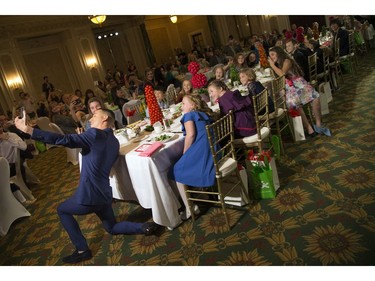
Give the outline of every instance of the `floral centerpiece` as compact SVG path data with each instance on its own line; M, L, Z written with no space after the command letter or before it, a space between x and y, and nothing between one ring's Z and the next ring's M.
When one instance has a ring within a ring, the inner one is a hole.
M205 87L207 83L207 79L205 75L201 73L198 73L192 76L191 81L193 88L198 89Z
M231 81L231 84L234 85L234 82L239 81L239 72L237 70L235 65L233 63L230 67L229 72L229 77Z
M188 65L188 69L190 73L192 73L193 77L192 75L191 81L192 85L195 90L194 92L195 92L202 95L207 95L207 89L205 88L207 83L207 79L204 73L198 73L200 69L200 66L198 62L193 61Z
M149 84L148 83L145 87L145 95L149 113L151 126L152 125L159 121L161 124L163 119L163 115L159 105L157 102L156 96L155 96L153 87Z
M266 68L270 66L269 65L266 54L264 47L262 45L258 47L259 59L260 65L262 68Z
M200 64L198 62L192 61L194 62L190 62L188 66L188 70L191 74L192 73L193 76L198 73L198 72L200 68Z

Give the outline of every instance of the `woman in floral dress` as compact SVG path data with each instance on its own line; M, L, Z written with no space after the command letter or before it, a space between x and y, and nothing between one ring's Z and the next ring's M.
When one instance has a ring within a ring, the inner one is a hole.
M268 61L271 67L277 76L285 75L286 81L286 101L288 109L297 109L301 116L304 126L307 131L309 137L313 137L319 134L325 134L329 136L331 135L329 129L322 127L321 119L319 93L303 78L303 73L301 69L292 57L290 57L280 46L270 48ZM316 125L312 126L306 116L302 107L304 105L311 102Z

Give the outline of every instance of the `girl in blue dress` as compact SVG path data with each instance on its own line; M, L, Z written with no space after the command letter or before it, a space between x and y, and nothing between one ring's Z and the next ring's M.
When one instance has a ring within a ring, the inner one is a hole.
M181 118L182 130L185 137L184 144L183 155L176 163L173 168L172 177L176 182L181 197L186 207L186 213L182 214L182 218L185 219L191 217L185 192L185 186L202 187L209 187L215 185L215 172L214 165L206 132L205 126L214 122L215 118L215 114L201 98L199 95L192 94L183 96L182 105L183 117ZM193 206L196 213L198 211L197 206Z

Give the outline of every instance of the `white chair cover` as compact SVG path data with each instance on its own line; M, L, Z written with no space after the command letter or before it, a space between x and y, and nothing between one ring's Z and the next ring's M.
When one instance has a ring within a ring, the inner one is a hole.
M0 236L5 236L8 232L11 225L16 219L27 216L32 216L24 207L14 196L11 191L10 187L9 174L10 173L8 161L4 157L0 157Z
M32 193L30 189L28 188L23 179L20 166L21 165L20 156L20 151L18 148L14 148L16 149L16 164L15 162L16 168L16 175L10 178L10 182L11 182L15 184L19 187L21 192L25 197L28 200L34 200L35 198ZM8 177L9 179L9 174Z
M51 128L49 124L50 124L50 119L47 117L39 117L36 122L38 127L42 130L52 132L56 132ZM46 144L46 146L47 150L53 147L57 147L56 145Z
M142 120L143 116L142 117L141 107L142 101L138 100L131 100L129 101L123 105L122 110L122 111L125 117L126 115L128 125L140 120ZM127 116L127 110L131 111L134 110L136 110L135 111L134 115L130 116Z
M73 165L77 165L78 163L78 155L81 150L80 148L71 148L65 147L67 154L67 162L69 162L73 164ZM64 133L60 127L56 124L51 122L52 123L49 123L50 128L55 132L60 134L64 134Z

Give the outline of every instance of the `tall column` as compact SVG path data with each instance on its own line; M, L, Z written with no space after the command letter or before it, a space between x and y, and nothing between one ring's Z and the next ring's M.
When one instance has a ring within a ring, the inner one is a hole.
M143 73L147 66L152 66L152 59L154 62L152 47L148 40L148 47L144 41L144 36L142 32L142 24L137 26L133 26L126 29L125 34L126 32L126 39L128 48L128 52L130 53L134 63L137 67L139 76L143 79L144 73ZM143 26L144 28L144 23ZM147 36L147 31L146 34Z
M218 32L215 19L215 16L207 16L207 19L210 31L212 41L213 45L214 46L221 46L220 38Z
M219 46L222 46L226 44L228 36L230 35L226 19L226 16L215 16L216 25L217 29L217 33L220 44Z
M151 64L155 63L156 61L152 48L152 46L149 39L146 28L144 23L142 23L139 25L141 32L142 36L144 45L145 46L148 59L148 60L150 63Z

